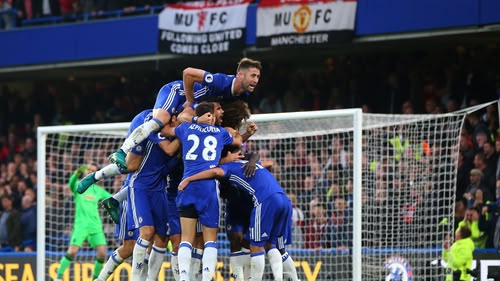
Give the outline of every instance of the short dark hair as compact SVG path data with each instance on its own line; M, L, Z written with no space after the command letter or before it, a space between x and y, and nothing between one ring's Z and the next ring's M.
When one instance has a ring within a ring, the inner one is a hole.
M13 197L11 195L7 194L2 194L4 195L0 196L0 200L3 200L4 198L9 200L12 201L13 201Z
M235 100L237 101L228 102L223 104L222 107L224 111L224 116L222 124L223 127L229 127L234 129L239 130L242 125L243 120L247 121L246 120L250 118L250 110L247 103L242 100Z
M467 238L471 236L471 230L466 226L460 226L459 230L458 230L461 235L461 237L462 239Z
M229 152L234 153L240 150L241 150L241 146L231 145L225 145L221 153L221 157L226 157L228 153Z
M196 116L201 116L209 112L213 114L214 114L214 104L210 102L201 102L196 106L195 111Z
M247 70L251 68L256 68L260 70L261 72L262 68L262 65L260 61L255 60L248 58L244 57L246 58L242 58L238 63L237 72L244 71L242 70Z
M93 161L89 164L95 166L96 166L99 171L100 169L100 165L95 161Z

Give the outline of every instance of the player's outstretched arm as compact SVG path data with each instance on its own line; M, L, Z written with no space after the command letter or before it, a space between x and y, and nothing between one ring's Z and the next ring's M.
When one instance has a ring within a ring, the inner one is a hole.
M206 113L199 117L194 115L194 111L192 110L190 111L185 109L179 114L178 118L179 122L183 123L184 122L202 124L211 124L213 119L213 115L209 112Z
M186 178L179 184L178 189L178 190L183 191L184 189L190 182L199 180L208 179L219 177L219 178L224 176L224 171L220 168L211 168L213 169L206 170L193 175Z
M256 168L256 164L260 159L260 154L255 152L248 152L246 153L245 154L245 159L249 160L248 161L247 163L244 163L243 167L245 167L245 169L244 173L246 177L252 177L255 173Z
M229 151L228 151L227 155L221 158L218 165L230 162L233 162L242 160L246 157L244 155L238 152L237 153L233 153Z
M126 171L124 172L122 172L122 174L126 174L134 172L138 169L143 159L143 155L141 154L136 154L132 152L128 152L126 158L126 162L128 167Z
M205 70L189 67L183 70L183 78L184 90L186 98L186 103L184 104L184 108L191 107L194 103L194 83L197 82L202 83L205 71Z
M72 192L75 192L77 188L78 181L81 177L89 168L89 166L87 165L83 165L74 171L70 178L68 182L69 187Z
M175 127L168 126L164 126L161 131L161 135L163 136L170 137L174 137L176 136L175 131Z
M249 122L246 129L245 133L242 134L242 141L244 142L248 141L249 138L257 132L258 128L258 126L253 122Z
M243 142L242 137L237 130L234 129L229 127L225 127L225 128L233 138L233 141L231 145L238 147L240 147L241 146Z
M168 155L172 157L176 154L179 149L181 145L181 143L179 139L175 139L172 141L168 141L168 140L160 142L159 145L162 150Z

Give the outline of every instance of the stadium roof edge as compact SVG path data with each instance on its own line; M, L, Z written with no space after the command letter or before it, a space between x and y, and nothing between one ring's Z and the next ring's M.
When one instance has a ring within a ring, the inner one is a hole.
M110 65L124 63L144 62L148 61L165 60L179 58L184 56L173 54L153 54L151 55L130 56L124 57L120 57L99 59L79 61L64 62L48 63L29 65L25 65L5 67L0 67L0 73L5 73L20 72L31 71L46 70L63 68L76 67L98 66L101 65Z
M362 53L368 50L374 51L391 49L400 51L415 48L433 48L437 46L442 47L446 45L467 45L468 42L474 45L481 42L488 43L500 43L500 23L482 26L469 26L458 28L441 29L409 32L393 33L375 35L361 36L354 38L352 42L337 45L322 49L315 49L314 55L328 55L332 53ZM143 55L86 60L11 66L7 67L0 67L0 73L5 81L20 79L25 79L30 76L37 77L43 72L42 76L47 75L57 76L62 74L57 72L66 72L66 70L77 69L76 72L81 72L82 69L99 72L99 68L115 69L124 67L125 64L129 64L135 68L141 68L140 63L143 67L151 68L151 63L173 60L190 60L191 56L171 54L148 54ZM291 50L281 50L277 51L270 48L258 48L254 46L249 46L243 50L242 54L251 56L256 54L262 59L278 60L283 59L289 60Z

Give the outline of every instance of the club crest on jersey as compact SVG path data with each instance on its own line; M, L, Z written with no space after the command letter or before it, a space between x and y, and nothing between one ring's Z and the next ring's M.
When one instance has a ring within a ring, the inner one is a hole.
M210 83L213 82L213 75L211 74L207 74L205 77L205 81L206 83Z
M404 258L400 256L392 256L385 260L383 264L384 268L388 269L388 273L386 276L385 281L413 281L411 266L408 261Z

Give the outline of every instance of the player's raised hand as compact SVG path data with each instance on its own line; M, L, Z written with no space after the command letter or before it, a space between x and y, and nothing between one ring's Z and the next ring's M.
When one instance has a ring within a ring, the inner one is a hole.
M197 122L199 124L207 124L212 125L214 124L214 120L215 116L209 112L208 112L204 114L203 115L198 117Z
M76 171L75 169L75 173L79 176L83 175L83 173L89 169L89 166L87 165L84 165L80 166Z
M257 124L254 122L249 122L247 125L246 132L251 135L255 134L257 132L258 128Z
M247 178L249 178L255 175L256 165L256 163L255 163L248 162L243 164L242 168L245 168L244 173Z

